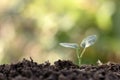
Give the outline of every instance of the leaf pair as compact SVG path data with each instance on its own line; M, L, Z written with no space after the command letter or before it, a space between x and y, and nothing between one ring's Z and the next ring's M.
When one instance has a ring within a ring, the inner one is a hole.
M81 47L86 48L92 45L96 42L97 36L96 35L92 35L90 36L89 36L82 40L81 44L80 45ZM61 46L71 48L78 48L80 46L76 43L60 43Z

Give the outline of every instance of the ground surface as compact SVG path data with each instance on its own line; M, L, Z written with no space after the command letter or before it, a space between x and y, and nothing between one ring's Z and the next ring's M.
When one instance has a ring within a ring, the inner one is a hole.
M28 60L23 59L23 61L21 62L15 63L17 64L4 65L0 65L0 80L120 80L120 64L116 64L112 63L101 65L96 66L86 65L78 67L78 66L74 64L70 61L59 60L54 63L54 65L50 65L49 61L42 64L38 64L31 59L30 61Z

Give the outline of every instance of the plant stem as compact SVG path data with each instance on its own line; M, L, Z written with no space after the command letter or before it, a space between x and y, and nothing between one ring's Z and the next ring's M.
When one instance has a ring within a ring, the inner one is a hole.
M79 62L81 65L81 60L83 59L81 59L86 49L87 48L84 48L81 53L79 57Z
M79 48L76 48L76 52L78 61L78 65L82 64L81 63L79 53Z

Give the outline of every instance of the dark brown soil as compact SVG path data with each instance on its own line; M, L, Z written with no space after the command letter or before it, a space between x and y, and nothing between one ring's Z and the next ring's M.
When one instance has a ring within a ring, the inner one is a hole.
M31 61L23 59L23 61L21 62L19 62L15 64L9 64L11 65L3 64L5 65L0 65L0 80L120 80L120 64L111 63L102 65L95 66L89 65L83 65L79 67L71 62L72 61L59 60L54 63L54 65L52 65L48 62L46 62L42 64L38 64L31 59Z

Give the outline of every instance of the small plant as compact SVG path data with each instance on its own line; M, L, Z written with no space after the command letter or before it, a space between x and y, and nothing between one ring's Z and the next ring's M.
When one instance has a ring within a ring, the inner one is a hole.
M78 64L81 65L81 60L86 49L88 47L92 45L96 42L97 36L96 35L93 35L89 36L82 40L81 44L79 45L76 43L60 43L61 46L69 48L73 48L76 49L76 53L78 60ZM83 49L81 53L80 52L80 47L84 48ZM79 53L80 53L80 54L79 55Z

